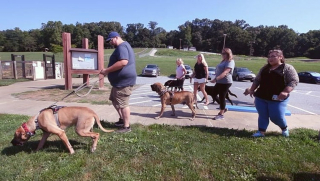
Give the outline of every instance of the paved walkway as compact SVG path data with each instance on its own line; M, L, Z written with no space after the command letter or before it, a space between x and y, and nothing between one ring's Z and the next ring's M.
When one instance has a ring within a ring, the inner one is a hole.
M163 117L156 121L154 117L158 115L160 111L160 107L141 107L131 106L131 124L136 123L145 125L156 124L163 124L185 126L202 126L226 128L253 130L257 130L257 120L258 116L257 113L252 113L229 111L225 114L225 119L216 121L211 118L219 112L216 110L207 110L197 109L197 115L195 121L190 121L191 111L188 109L176 109L176 117L171 117L171 107L167 106ZM29 91L33 91L48 87L60 85L64 85L64 79L40 80L28 82L15 83L15 84L8 86L0 87L0 113L29 115L31 116L37 114L40 110L53 104L55 102L48 101L21 100L13 97L11 94ZM288 123L289 129L296 128L308 128L318 130L320 129L320 115L305 115L294 114L286 117ZM106 120L110 122L116 122L119 117L113 106L105 105L93 105L86 103L71 103L59 102L58 105L67 106L83 106L91 108L99 115L101 120ZM267 131L281 131L278 127L271 122ZM83 79L79 78L74 78L72 83L81 83Z

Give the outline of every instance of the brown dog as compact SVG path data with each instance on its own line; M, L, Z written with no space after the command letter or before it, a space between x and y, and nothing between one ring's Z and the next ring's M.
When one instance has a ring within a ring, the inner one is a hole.
M194 96L192 92L185 91L177 92L170 92L166 90L165 86L158 82L151 85L152 92L153 91L154 91L158 93L160 95L162 107L161 106L161 111L159 116L155 117L155 119L159 119L163 114L166 105L171 105L172 111L172 116L175 116L175 110L174 105L177 104L182 103L186 103L191 110L192 112L192 118L189 119L192 120L195 118L196 113L193 104L197 102L194 101Z
M75 129L77 134L81 136L88 137L92 137L93 143L91 150L93 153L96 149L99 137L99 133L92 132L93 127L95 122L96 121L100 129L105 132L113 132L113 130L107 130L102 127L100 120L96 113L92 110L88 108L84 107L61 107L58 112L57 121L53 113L55 107L51 107L40 111L38 115L31 118L26 122L22 124L22 126L17 129L11 142L14 146L18 145L22 146L26 142L35 134L35 130L39 128L43 130L43 135L40 141L36 150L37 151L43 147L47 139L51 134L55 134L60 137L64 144L69 150L70 154L74 154L74 150L71 145L64 130L68 127L75 125Z

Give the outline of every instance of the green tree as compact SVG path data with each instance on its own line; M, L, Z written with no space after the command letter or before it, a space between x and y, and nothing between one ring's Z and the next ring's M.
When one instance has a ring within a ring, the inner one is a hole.
M60 21L49 21L46 23L42 23L41 32L43 40L44 48L47 48L51 49L52 48L51 45L54 44L58 45L62 45L62 22Z

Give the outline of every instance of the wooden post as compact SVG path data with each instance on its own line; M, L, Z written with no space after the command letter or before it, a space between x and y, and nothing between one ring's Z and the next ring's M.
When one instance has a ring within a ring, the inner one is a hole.
M3 76L2 69L2 64L0 59L0 80L1 80Z
M25 56L23 55L21 55L22 65L22 74L23 78L26 78L26 74L25 69L26 69L25 62Z
M87 49L89 49L89 45L88 40L87 38L83 38L82 41L82 48ZM83 74L83 83L87 83L88 86L89 84L89 74Z
M15 60L11 62L14 63L12 65L13 69L13 73L14 79L18 79L17 70L16 61Z
M54 54L50 57L52 57L52 65L53 71L52 69L53 73L53 78L56 79L56 74L55 67L56 69L55 62L55 55Z
M13 75L14 79L17 79L16 65L15 59L15 55L13 54L11 54L12 67Z
M71 34L69 33L64 33L66 32L62 33L63 47L64 62L65 72L65 90L71 90L72 88L72 82L71 65L71 55L70 51L71 45Z
M103 68L104 70L104 40L103 36L99 35L98 36L98 67L99 73ZM104 84L104 76L101 74L99 74L99 80L100 78L99 84L99 88L103 88Z

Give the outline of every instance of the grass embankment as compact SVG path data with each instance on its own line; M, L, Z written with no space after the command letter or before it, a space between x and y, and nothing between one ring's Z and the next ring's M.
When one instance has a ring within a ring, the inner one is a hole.
M1 79L0 82L0 88L2 86L6 86L19 82L30 81L30 79Z
M200 53L198 52L187 52L176 50L162 49L158 49L155 57L147 57L137 58L137 73L140 74L143 68L146 64L152 63L156 64L160 67L162 75L171 76L169 75L175 74L176 64L175 62L177 58L182 58L185 64L189 64L192 68L196 62L196 57L194 57ZM236 67L247 67L256 74L257 74L262 66L266 64L267 60L265 57L251 57L240 55L240 56L236 55L234 56ZM298 72L303 71L314 71L319 72L320 68L320 62L310 62L300 61L295 58L291 59L286 59L286 63L293 65ZM221 56L219 55L208 54L204 54L206 60L209 66L216 67L221 61Z
M138 75L140 75L143 68L148 64L156 64L160 67L161 71L161 75L167 76L171 76L175 74L176 64L175 62L177 58L182 58L185 64L189 64L192 68L196 62L195 56L199 54L199 52L187 52L178 50L162 49L158 49L155 57L141 57L137 56L142 52L145 53L152 49L139 48L135 48L134 50L136 54L136 70ZM246 67L250 69L253 73L257 74L262 66L266 63L267 59L264 57L251 57L240 55L236 55L234 56L236 67ZM319 72L320 68L320 61L309 62L305 61L299 61L307 58L299 57L295 58L286 59L286 63L293 65L298 72L305 71L314 71ZM205 54L206 60L209 66L215 67L220 63L221 59L220 55L209 54ZM15 54L23 54L26 56L26 60L42 60L42 54L45 52L15 52ZM109 57L113 51L113 49L105 49L105 68L108 64ZM10 60L10 56L12 52L1 52L0 56L2 60ZM56 61L63 61L63 54L56 54Z
M71 127L66 133L76 152L74 155L70 155L58 136L50 136L42 151L35 153L33 152L42 136L41 131L22 147L14 147L9 143L13 137L14 131L23 122L27 120L28 116L1 114L0 118L2 122L0 129L1 133L0 144L1 153L0 180L320 180L320 153L319 144L316 139L317 131L302 129L298 129L290 131L290 138L285 138L276 133L268 133L266 138L251 139L252 132L243 130L236 130L200 127L183 127L159 125L146 126L132 125L133 131L127 134L105 133L94 127L94 132L100 132L101 136L95 153L89 153L92 142L90 138L79 137ZM109 129L112 125L105 122L103 126Z

